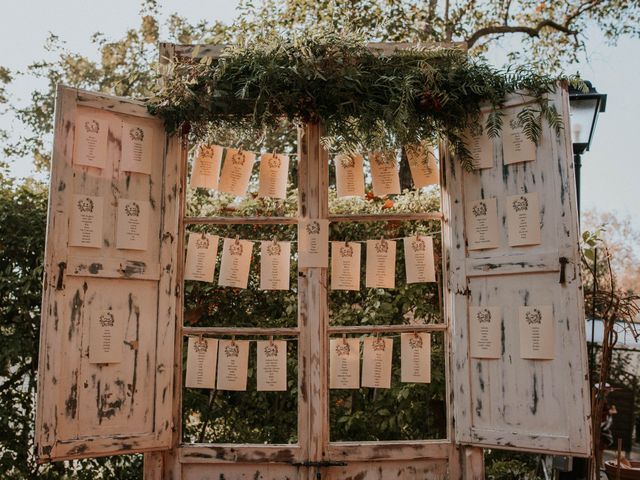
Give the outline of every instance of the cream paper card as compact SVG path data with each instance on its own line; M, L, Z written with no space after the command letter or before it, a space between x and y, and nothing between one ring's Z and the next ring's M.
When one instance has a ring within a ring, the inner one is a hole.
M431 335L425 332L415 333L401 333L401 382L406 383L431 383Z
M242 196L246 194L253 167L255 160L255 154L251 152L234 149L226 149L226 153L223 164L218 188L220 192L228 193L238 196Z
M89 359L90 363L118 363L122 361L125 326L121 315L116 315L112 310L99 311L92 319L90 327L89 354Z
M497 198L487 198L479 200L467 202L466 215L466 233L469 250L478 250L496 248L500 246L498 223Z
M218 357L217 390L245 391L247 386L249 344L249 340L219 340Z
M405 263L406 273L406 279L409 284L414 283L435 282L435 270L433 250L433 242L432 237L420 235L421 236L404 237L404 244Z
M189 234L185 267L184 279L207 282L213 282L217 257L219 237L215 235L194 232Z
M396 247L396 242L391 240L381 239L379 240L367 240L366 255L366 288L395 288Z
M257 391L287 391L287 342L282 340L268 341L257 341Z
M135 124L123 122L122 137L122 156L120 168L121 171L134 172L146 174L151 174L152 162L152 149L153 131L151 127L139 124Z
M374 195L381 197L390 194L401 194L400 188L399 175L397 165L397 161L393 152L371 152L369 156Z
M358 389L360 385L360 361L359 344L360 342L358 338L335 338L330 340L330 389Z
M73 162L75 165L79 165L105 169L107 152L108 125L107 121L99 117L87 115L81 115L76 119Z
M506 165L523 162L532 161L536 160L536 147L535 143L528 139L519 123L517 118L518 110L508 109L503 119L503 131L502 136L504 163Z
M333 241L331 245L331 290L360 290L360 268L361 246L359 243L349 242L341 242Z
M103 202L103 197L83 195L73 195L73 202L71 206L71 212L69 220L69 236L68 245L72 246L102 248Z
M439 183L439 172L433 147L425 142L420 143L422 144L406 146L405 150L415 188L420 188Z
M261 248L260 273L260 290L288 290L290 283L290 268L291 246L290 242L273 240L274 241L261 241Z
M380 337L364 337L363 354L362 381L362 387L379 388L390 388L391 382L393 339Z
M189 185L193 188L217 189L219 180L220 169L223 151L223 147L217 145L199 144L194 162Z
M218 348L218 339L195 337L189 337L188 342L188 347L185 386L187 388L203 388L214 389L216 377Z
M552 306L549 305L545 306L541 306L519 307L520 346L521 358L528 359L554 359L555 343L553 313Z
M120 198L118 202L116 234L116 248L120 249L147 250L149 231L150 207L149 201L129 200Z
M251 260L252 256L253 242L245 240L225 238L223 242L223 250L218 284L221 286L246 289L247 287Z
M501 354L501 307L469 307L470 329L470 353L472 358L482 358L493 359L500 358Z
M300 220L298 224L298 260L299 268L318 267L328 267L328 254L329 220Z
M289 157L286 155L271 153L262 154L260 160L258 197L264 198L266 197L270 198L285 199L286 195L289 161Z
M508 241L510 246L519 246L540 244L541 240L541 230L540 219L539 198L537 193L531 193L529 194L515 195L507 197L507 225Z
M346 197L351 196L364 197L365 193L364 172L364 165L363 156L358 154L337 155L334 160L336 172L336 189L338 197Z
M485 131L480 134L474 134L468 130L464 135L464 142L471 156L471 161L473 169L482 169L493 168L495 165L493 154L493 139L489 137Z

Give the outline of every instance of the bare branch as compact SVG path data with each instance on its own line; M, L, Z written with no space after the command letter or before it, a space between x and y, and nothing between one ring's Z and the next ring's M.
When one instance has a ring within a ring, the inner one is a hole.
M480 38L491 35L498 35L508 33L524 33L532 37L538 37L541 30L546 27L551 28L569 35L575 35L577 32L552 20L541 20L535 27L523 26L519 26L499 25L486 27L479 29L475 32L466 40L467 44L467 48L471 48Z

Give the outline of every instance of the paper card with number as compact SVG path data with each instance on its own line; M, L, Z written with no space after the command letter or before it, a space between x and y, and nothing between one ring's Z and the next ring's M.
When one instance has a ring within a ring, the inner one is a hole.
M336 156L334 160L336 172L336 191L338 197L346 197L353 196L362 197L365 195L364 164L363 156L359 154L346 154Z
M111 310L103 310L96 313L91 319L90 329L89 352L89 359L90 363L120 363L122 360L125 328L123 316Z
M283 340L276 340L268 341L257 341L257 391L287 391L287 342Z
M185 385L186 388L200 388L215 389L215 384L217 367L218 341L217 339L198 337L189 337L188 342L188 346Z
M329 220L300 220L298 224L298 260L299 268L318 267L328 267L328 256Z
M435 282L435 270L433 248L433 241L432 237L420 235L419 236L405 237L404 242L405 265L406 273L406 280L408 284L414 283Z
M258 197L265 198L269 198L286 199L286 194L289 163L289 156L281 154L270 153L262 154L260 160Z
M528 359L553 359L555 355L555 342L554 329L553 310L551 305L545 305L543 306L528 306L519 308L519 320L520 348L521 358Z
M116 248L121 249L146 250L148 242L149 233L150 205L150 201L119 199L118 202L116 234Z
M409 166L415 188L420 188L439 183L439 172L433 147L425 142L419 144L407 146L405 149Z
M123 122L122 135L122 155L120 167L121 171L151 174L152 164L153 131L151 127L145 125Z
M471 156L471 163L473 168L477 170L492 168L495 166L493 151L494 140L487 135L486 129L481 133L475 133L468 130L465 132L463 138L465 145Z
M496 248L500 246L498 223L497 198L487 198L484 199L468 201L466 204L466 234L469 250L478 250Z
M84 115L79 115L76 120L74 144L73 164L78 165L99 168L105 168L106 164L108 129L108 124L106 120L98 116Z
M525 135L523 127L517 116L520 111L519 109L507 109L503 118L503 128L502 137L504 164L506 165L523 162L534 161L536 158L536 144Z
M184 279L207 282L213 282L217 257L217 253L219 240L219 236L203 233L190 233L188 239L187 253L186 257Z
M380 197L390 194L401 194L397 161L394 152L373 152L369 154L373 189L373 194Z
M247 387L249 344L249 340L219 340L218 357L217 390L245 391Z
M359 243L349 242L339 242L333 241L331 245L331 290L360 290L360 268L361 246Z
M367 240L366 255L366 288L395 288L396 247L396 242L391 240L380 239L378 240Z
M470 334L470 353L472 358L482 358L493 359L500 358L501 354L501 307L496 307L473 306L469 308Z
M260 274L260 290L288 290L290 283L290 268L291 246L290 242L274 240L272 241L261 241Z
M226 149L218 188L220 192L228 193L238 196L246 195L255 159L255 154L251 152L234 149Z
M360 354L359 350L360 346L360 342L358 338L335 338L330 340L330 389L358 389L360 385Z
M390 388L391 384L392 356L393 346L393 339L380 337L365 337L363 348L362 387L375 388Z
M247 289L251 260L252 256L253 242L245 240L225 238L223 242L223 248L218 285L222 286Z
M103 218L103 197L84 195L73 195L73 201L69 221L69 236L68 245L82 247L101 248L103 240L102 232Z
M217 145L199 144L194 161L190 179L190 186L194 188L218 189L220 169L223 151L223 147Z
M510 246L518 246L535 245L541 243L541 230L539 200L538 192L529 194L515 195L507 197L506 207L507 213L507 226L508 242Z
M431 334L424 332L414 333L401 333L401 382L406 383L431 383Z

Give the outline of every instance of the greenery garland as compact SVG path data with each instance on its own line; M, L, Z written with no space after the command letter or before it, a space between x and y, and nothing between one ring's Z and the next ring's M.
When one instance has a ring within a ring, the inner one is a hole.
M537 143L541 135L543 118L558 134L562 128L561 117L545 96L554 91L561 79L536 73L526 68L497 69L483 62L471 59L461 49L445 48L430 49L418 47L386 54L370 49L362 35L336 32L318 32L271 40L242 47L230 47L220 59L181 59L171 66L171 75L150 102L150 111L164 118L167 130L174 131L184 123L203 125L214 121L266 131L284 118L294 122L322 121L326 126L325 146L341 152L384 150L417 143L423 140L434 142L446 140L452 150L468 164L471 156L463 141L466 129L484 130L492 137L499 135L502 125L501 108L510 94L525 92L531 102L519 113L518 120L528 138ZM481 108L490 108L484 125L478 126ZM574 84L580 80L570 79Z

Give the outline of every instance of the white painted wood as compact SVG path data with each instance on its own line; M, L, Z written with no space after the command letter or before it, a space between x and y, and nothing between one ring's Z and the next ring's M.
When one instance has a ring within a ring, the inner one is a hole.
M452 360L455 431L456 441L461 443L559 454L588 455L590 451L589 396L583 302L579 272L578 228L574 176L572 161L567 90L561 87L550 98L563 117L565 128L559 137L545 124L535 162L503 166L501 142L497 142L494 151L496 167L476 172L463 172L458 161L445 155L444 163L445 229L445 260L448 266L447 291L448 315L452 328ZM555 325L555 358L549 362L520 359L517 312L519 305L553 304ZM506 233L506 195L539 192L543 241L540 245L509 248ZM497 196L501 247L492 250L466 251L464 226L464 201ZM474 359L469 356L468 308L479 305L500 306L503 312L501 358L496 360ZM565 284L559 284L560 257L568 258ZM514 104L524 99L516 97L510 100Z
M172 371L174 326L175 322L174 296L165 295L175 287L173 268L176 256L177 200L175 193L175 151L170 140L167 144L162 122L150 116L142 104L124 99L59 87L57 94L54 141L45 261L36 434L36 453L40 461L140 452L167 448L171 437ZM122 362L114 364L91 364L88 357L89 319L105 307L125 319L125 343ZM74 194L96 195L105 198L102 248L68 247L68 218ZM72 157L76 114L89 111L108 123L107 166L103 169L72 165ZM151 203L150 233L147 251L117 250L115 246L116 205L119 198L144 200ZM152 157L155 168L150 176L119 171L122 120L134 121L150 127L153 132Z

